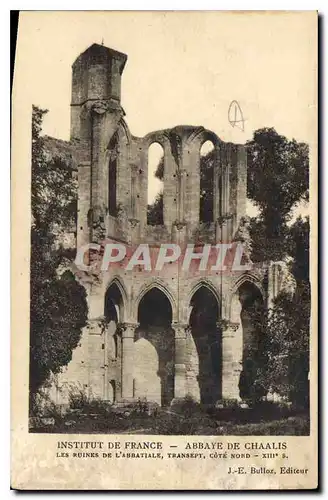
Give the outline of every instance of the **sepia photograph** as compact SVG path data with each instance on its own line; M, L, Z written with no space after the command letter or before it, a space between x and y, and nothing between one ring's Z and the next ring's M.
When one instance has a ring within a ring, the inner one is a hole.
M315 12L50 12L20 13L13 101L19 103L19 87L26 78L25 99L29 106L28 140L30 151L26 213L29 257L26 276L29 288L28 323L24 339L28 370L28 408L23 411L28 438L55 434L57 457L100 455L100 450L115 448L125 458L174 459L207 458L189 456L191 450L221 449L215 437L262 437L262 441L233 447L228 440L226 449L245 450L234 458L251 458L250 451L266 451L271 460L279 455L280 467L267 469L251 461L240 463L253 476L294 475L295 486L307 476L309 462L296 469L287 460L288 437L316 438L316 329L312 314L316 304L316 276L311 269L316 240L317 172L316 155L317 16ZM166 457L160 440L166 437L196 436L198 444L173 442ZM140 437L125 447L113 444L117 435ZM226 476L247 474L230 461L225 469ZM218 444L205 445L208 436Z

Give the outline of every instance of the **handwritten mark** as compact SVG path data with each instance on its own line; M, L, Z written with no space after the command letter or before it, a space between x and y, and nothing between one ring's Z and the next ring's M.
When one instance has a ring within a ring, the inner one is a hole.
M244 122L245 122L241 108L238 102L239 101L234 100L230 103L228 111L228 120L232 127L236 127L240 129L240 130L244 132Z

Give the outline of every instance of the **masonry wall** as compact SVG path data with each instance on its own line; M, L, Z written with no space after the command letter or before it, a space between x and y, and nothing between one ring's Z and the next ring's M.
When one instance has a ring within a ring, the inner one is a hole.
M143 137L136 137L131 134L125 120L120 94L122 73L127 59L125 54L95 44L78 57L73 66L71 121L71 147L75 154L78 173L77 247L91 242L102 244L107 240L120 242L131 246L146 242L156 249L161 243L177 243L183 247L189 243L201 245L205 243L232 242L236 237L241 220L246 214L247 165L245 146L223 142L215 133L200 126L183 125L152 132ZM161 404L169 404L172 399L190 394L197 400L201 400L199 365L200 357L190 325L191 300L195 292L202 287L210 290L218 304L218 317L214 318L221 345L220 357L221 371L220 390L215 397L239 399L239 381L245 337L240 316L239 287L246 281L256 285L265 303L273 298L279 288L276 270L269 264L256 266L250 271L227 272L210 275L194 270L184 273L178 265L173 264L160 273L150 273L136 267L130 273L118 265L105 273L76 271L76 276L88 291L89 325L84 331L80 345L74 352L72 361L59 378L57 392L64 401L64 388L70 383L81 384L88 394L105 400L118 401L143 397ZM155 141L164 149L164 225L147 226L148 150ZM172 309L172 324L168 330L143 330L138 324L138 309L141 298L154 287L158 288L168 298ZM206 224L200 222L200 149L208 139L213 143L215 158L213 177L214 195L213 222ZM106 291L114 281L121 292L118 322L104 323ZM110 167L116 161L115 191L117 204L115 213L109 213ZM204 339L204 349L208 347Z

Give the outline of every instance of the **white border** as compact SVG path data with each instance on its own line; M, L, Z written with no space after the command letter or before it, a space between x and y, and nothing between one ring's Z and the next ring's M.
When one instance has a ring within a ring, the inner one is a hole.
M0 37L1 65L3 72L0 80L2 101L1 112L1 151L0 184L1 189L0 204L2 245L1 246L2 280L0 304L2 313L1 330L1 348L2 354L0 366L1 394L1 409L0 416L1 420L0 475L0 497L5 500L15 494L9 490L10 465L9 452L9 431L10 427L9 412L9 359L10 345L9 336L10 326L9 301L10 273L9 269L10 253L9 243L10 235L10 136L9 130L10 110L10 81L8 77L10 62L10 42L9 9L34 10L90 10L91 5L94 10L269 10L312 10L317 9L322 16L323 32L327 26L325 16L328 12L328 3L324 0L315 3L308 1L257 1L247 2L247 9L242 1L231 0L227 3L205 0L201 2L169 0L157 2L155 6L153 1L134 2L125 0L117 1L95 0L91 3L84 0L77 2L62 0L44 2L40 0L31 1L3 1L0 8ZM320 209L323 218L326 212L325 199L328 192L327 175L323 175L327 163L324 145L328 134L321 123L322 132L321 143L322 158L320 166L322 170L321 180L322 188L322 205ZM327 47L323 36L321 51L322 55L322 75L323 81L327 81L326 74L327 69L326 58ZM326 380L328 374L324 361L328 359L326 350L328 343L324 344L325 357L322 361L322 380ZM323 219L323 251L326 247L327 221ZM325 321L322 322L321 342L328 332ZM322 119L327 115L323 95L321 95ZM323 312L328 310L328 300L325 295L321 303ZM323 444L323 454L327 447L327 432L322 432ZM328 278L326 270L323 265L322 283L326 283ZM37 498L43 498L46 493L39 493ZM278 492L280 499L285 495ZM325 486L324 476L321 484ZM324 464L322 464L322 473L324 473ZM322 260L325 255L322 251ZM199 497L205 494L199 493ZM322 82L322 92L324 86ZM322 415L322 424L324 420Z

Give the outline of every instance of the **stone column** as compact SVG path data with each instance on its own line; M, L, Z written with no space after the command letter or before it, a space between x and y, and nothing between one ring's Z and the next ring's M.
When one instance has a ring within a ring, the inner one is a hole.
M220 242L230 242L232 237L233 215L231 212L230 193L230 174L232 157L231 152L231 144L222 143L220 150L221 179L220 205L217 207L217 211L219 211L220 215L216 216L216 240Z
M240 400L239 387L240 374L242 370L243 340L240 325L241 324L223 320L216 325L221 329L222 333L222 399L233 399Z
M185 213L186 209L185 204L186 179L187 172L186 169L182 169L177 171L179 173L177 173L179 181L179 216L178 221L182 223L185 219Z
M220 187L221 187L221 164L220 151L216 145L215 150L215 161L213 175L213 221L217 221L221 214L221 199L222 195Z
M83 366L87 371L87 377L88 397L91 398L95 397L104 398L104 377L105 373L103 353L102 354L101 345L103 343L104 319L101 315L88 319L88 335L87 356L83 356ZM90 306L89 313L92 306L94 312L97 306L94 296L90 301ZM80 375L81 380L84 377Z
M131 195L130 199L131 205L131 210L130 214L132 219L138 219L138 203L136 203L137 199L136 200L137 192L137 185L138 169L138 165L132 165L131 168Z
M135 331L139 324L129 323L124 323L120 325L120 329L122 334L122 399L127 400L133 400L133 368L134 364L133 359L134 341L134 337Z
M175 363L174 386L174 398L184 398L186 395L186 331L187 325L183 324L175 324L173 326L175 333Z
M222 144L220 153L221 161L221 170L222 174L221 183L221 215L226 215L230 210L230 191L229 193L230 187L230 171L231 155L230 144Z
M178 220L179 207L178 198L178 189L177 166L173 157L172 156L171 149L169 144L165 144L164 151L164 176L163 181L164 185L163 196L163 214L164 224L168 230L170 230L174 221Z

